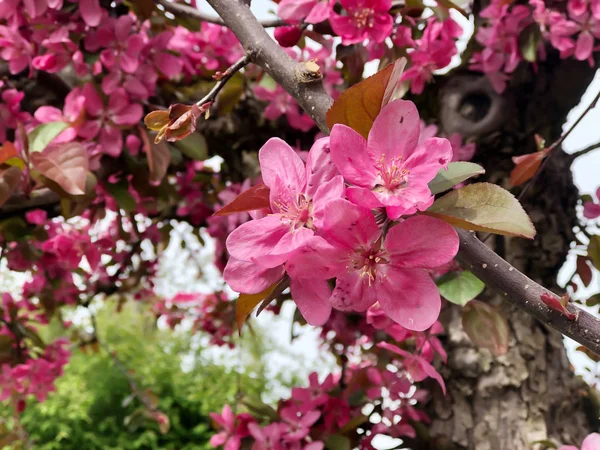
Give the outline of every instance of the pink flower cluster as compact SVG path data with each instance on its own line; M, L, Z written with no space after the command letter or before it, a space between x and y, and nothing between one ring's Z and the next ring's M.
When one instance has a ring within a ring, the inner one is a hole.
M413 50L409 52L411 67L403 74L403 80L411 80L411 91L417 95L423 92L425 84L431 81L434 71L449 66L453 56L457 55L456 41L461 35L463 30L453 19L449 18L443 22L433 16L427 22L421 38L414 40L409 36L398 33L395 41L398 46L407 46Z
M35 349L40 353L38 356L23 344L23 331L31 336L36 335L36 325L46 322L44 317L35 311L34 305L25 300L14 300L10 294L3 293L0 308L0 317L2 325L0 329L0 336L11 338L12 353L20 355L21 361L12 365L5 361L0 360L0 401L4 401L10 398L19 412L24 409L26 397L33 395L39 401L44 401L49 393L53 391L55 379L62 375L64 366L68 361L70 353L67 348L69 342L65 339L60 339L42 348Z
M188 82L197 77L210 77L213 72L228 66L244 52L229 29L213 24L202 24L201 31L193 32L177 26L163 31L152 28L149 21L141 21L132 13L114 17L101 7L98 0L80 0L79 8L66 14L63 8L71 8L63 0L40 2L10 0L0 5L0 58L8 62L11 74L17 74L28 69L31 76L36 71L55 73L71 68L82 82L71 91L65 100L63 110L48 106L40 107L35 113L35 122L28 114L20 112L18 108L22 95L10 88L2 92L3 104L0 108L0 143L6 139L6 129L14 129L20 121L29 132L38 123L64 121L70 125L55 142L68 142L74 140L84 142L92 155L118 157L125 147L133 156L137 154L143 143L137 127L143 116L143 106L157 91L157 85L162 82L184 78ZM97 83L89 82L92 76Z
M560 58L574 57L579 60L587 60L593 65L592 54L595 48L594 41L600 38L600 3L594 0L568 0L565 13L548 7L544 0L533 0L527 5L495 0L481 12L481 16L487 20L487 25L479 28L475 38L485 48L473 55L471 68L486 73L495 89L500 93L504 90L509 76L524 59L523 50L519 44L522 33L534 33L537 26L542 36L537 48L531 49L541 61L545 59L546 53L544 45L547 42L560 51Z
M329 374L321 383L316 372L309 375L307 387L293 387L290 399L281 399L272 414L262 416L257 413L253 416L246 413L234 415L229 406L225 406L221 415L211 415L221 430L211 441L213 445L235 450L251 444L253 449L292 449L307 448L319 450L331 436L345 435L352 444L352 448L373 449L371 442L375 436L380 434L395 438L416 437L413 423L429 423L429 418L419 407L419 403L428 398L428 392L415 388L415 384L431 376L444 389L443 380L431 364L436 353L445 361L446 356L436 335L443 330L437 322L428 333L410 331L393 322L377 307L373 307L365 314L337 314L340 322L339 332L345 335L354 334L355 340L343 338L330 328L331 320L323 328L327 336L324 340L332 347L343 348L342 357L348 359L343 377L338 374ZM403 349L413 348L414 353ZM394 341L396 345L384 341Z
M306 163L283 141L271 138L260 151L259 157L264 184L270 189L270 215L242 224L229 235L226 244L231 257L224 272L225 279L234 290L245 293L258 293L275 283L286 273L291 279L292 298L309 324L322 325L327 321L333 308L344 311L365 311L377 302L389 317L407 329L422 330L429 328L437 319L441 304L439 293L428 271L452 260L459 248L456 232L444 222L427 216L406 217L428 208L434 200L427 183L452 159L452 147L446 139L430 138L420 143L420 120L415 105L399 99L384 107L376 119L367 140L346 125L334 125L331 137L317 140L310 151ZM332 292L329 282L335 278L335 287Z
M27 112L21 111L20 106L25 94L13 88L9 88L5 83L6 82L0 80L0 146L7 138L7 129L15 129L18 123L29 121L31 117Z
M220 346L226 345L233 349L234 345L232 338L235 332L235 317L236 311L235 302L228 299L224 293L219 292L208 294L193 293L195 294L180 293L169 299L159 301L153 305L153 310L157 317L164 317L169 327L174 328L186 318L193 321L193 330L204 332L210 336L210 344Z
M40 402L45 400L50 392L55 390L54 381L63 374L64 367L68 362L70 354L67 348L69 343L66 339L60 339L51 344L46 346L43 354L36 358L29 359L24 363L13 366L3 365L0 371L0 402L11 397L14 402L16 397L20 411L25 407L25 400L31 394Z

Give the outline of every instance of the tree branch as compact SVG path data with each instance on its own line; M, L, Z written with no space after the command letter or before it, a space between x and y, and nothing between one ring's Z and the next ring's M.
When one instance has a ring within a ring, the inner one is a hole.
M597 143L590 145L589 146L585 148L575 152L569 155L573 160L589 153L600 148L600 142L597 142Z
M319 80L306 82L306 66L294 60L269 36L253 14L248 6L240 0L207 0L210 4L240 41L245 50L251 54L252 61L263 69L296 100L299 104L313 119L319 128L326 133L329 132L325 119L326 113L332 103L332 99L325 91L322 84Z
M226 25L222 19L218 17L208 15L193 7L183 4L177 3L167 0L155 0L155 4L162 6L164 10L181 17L185 17L205 22L221 25ZM262 27L266 28L286 26L288 24L281 19L272 19L259 22Z
M490 287L500 293L512 304L595 352L600 354L600 320L572 304L568 305L568 310L576 315L576 320L568 320L566 316L547 307L541 300L541 294L550 292L520 272L480 241L473 232L459 229L460 247L457 259ZM328 134L329 130L325 121L325 115L333 100L325 92L320 81L299 86L296 71L299 63L291 59L265 31L242 0L207 0L241 42L244 48L256 55L252 60L270 74L276 82L295 98L305 111L311 115L321 130ZM568 135L569 131L554 145L557 146Z
M238 60L223 73L221 75L214 87L210 91L207 95L197 102L196 105L201 106L206 103L215 101L219 93L225 86L228 81L240 70L251 62L251 55L247 52L243 57Z

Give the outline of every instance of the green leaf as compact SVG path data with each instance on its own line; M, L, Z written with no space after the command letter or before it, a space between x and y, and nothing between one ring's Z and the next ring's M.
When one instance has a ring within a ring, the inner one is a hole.
M125 179L121 179L116 183L112 184L106 182L105 187L111 197L113 197L117 203L120 209L122 209L127 212L133 212L137 206L136 201L129 191L129 182Z
M600 294L595 294L586 300L585 305L591 307L596 306L600 304Z
M38 126L31 131L28 136L29 148L29 152L42 152L50 143L53 140L64 130L69 127L69 124L64 122L49 122Z
M351 443L348 437L338 434L333 434L328 437L324 447L328 450L351 450Z
M245 86L245 77L239 72L230 78L225 86L218 95L216 102L216 107L219 115L225 115L231 113L243 95Z
M474 344L480 347L489 349L494 355L499 356L504 354L508 351L509 329L506 318L500 314L498 310L492 306L474 299L463 308L462 322L464 330Z
M429 184L429 188L434 195L447 190L471 177L485 173L485 169L477 164L469 162L452 162L448 164L448 170L441 168L436 176Z
M208 150L206 141L203 135L196 132L191 134L185 138L181 140L173 142L173 145L181 151L185 155L189 158L195 160L205 160L208 156Z
M513 195L501 187L488 183L475 183L452 191L435 201L425 214L439 218L454 226L470 230L481 231L511 236L519 236L532 239L535 235L535 229L530 219L520 204Z
M600 235L593 235L590 237L590 241L588 245L588 257L589 259L597 270L600 270Z
M537 52L542 36L540 28L538 24L534 22L527 26L521 33L518 38L518 44L524 59L529 62L535 62L537 58Z
M469 271L462 271L460 272L454 272L441 277L437 282L438 287L441 295L449 301L455 304L463 306L478 296L485 289L485 284Z

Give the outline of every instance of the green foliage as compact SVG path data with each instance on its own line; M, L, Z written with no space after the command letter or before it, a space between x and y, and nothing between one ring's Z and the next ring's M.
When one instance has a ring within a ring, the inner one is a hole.
M208 441L213 433L208 412L220 411L225 403L234 404L238 387L245 395L259 397L265 389L264 378L251 376L247 373L240 375L207 359L191 334L157 330L151 316L134 305L117 314L111 305L99 312L98 325L101 340L106 348L111 350L128 370L131 378L142 391L147 389L158 398L158 409L170 418L170 430L165 434L161 433L156 422L133 413L141 407L140 400L133 395L128 379L104 348L76 350L63 376L57 381L57 392L51 394L46 402L40 404L31 401L22 416L22 423L36 449L55 450L138 449L185 450L210 448Z

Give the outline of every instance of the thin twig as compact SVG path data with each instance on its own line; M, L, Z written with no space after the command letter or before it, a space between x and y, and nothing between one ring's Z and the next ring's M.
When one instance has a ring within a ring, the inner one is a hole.
M516 269L478 239L474 233L458 229L460 244L457 259L480 279L511 303L536 318L595 352L600 353L600 320L571 304L567 307L570 312L577 314L577 320L570 321L563 315L548 308L541 300L540 294L550 292ZM208 0L245 48L256 51L253 61L270 74L274 80L286 90L315 121L324 134L330 134L324 117L333 99L323 90L322 83L298 84L296 72L297 65L262 28L248 7L240 0ZM558 146L571 133L571 129L553 145ZM599 94L588 110L592 108L600 95ZM576 121L572 129L580 122L581 118Z
M534 175L525 186L517 198L520 202L531 186L535 183L550 160L553 154L554 149L560 146L564 141L572 132L589 112L595 107L600 98L600 93L599 91L593 100L566 132L561 135L555 142L548 147L548 154Z
M591 145L581 150L575 152L569 155L572 159L575 159L587 154L595 150L600 148L600 142Z
M165 0L155 0L155 3L163 7L167 11L175 15L195 19L201 21L225 26L224 21L219 17L212 16L204 13L196 8L186 5ZM261 26L265 28L279 27L289 25L281 19L270 19L266 20L260 21Z
M224 72L218 80L214 87L210 90L208 94L196 103L197 106L201 106L209 102L213 102L216 98L220 91L224 88L226 84L234 75L251 62L251 52L247 52L244 56L237 61Z

